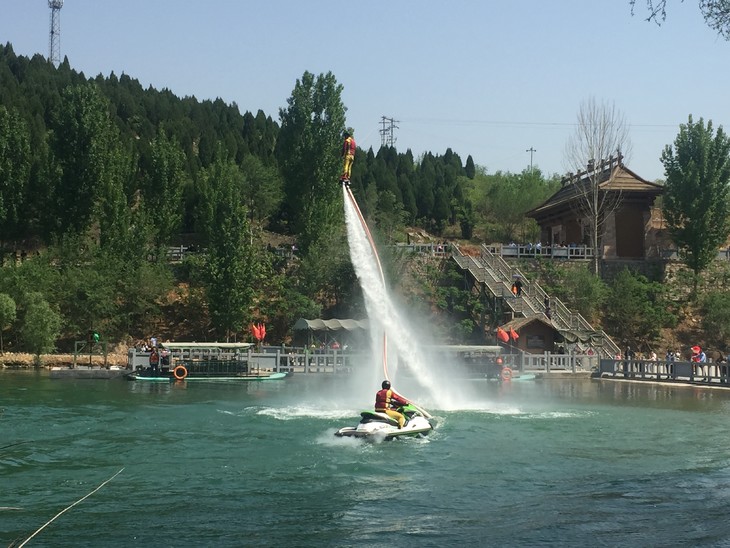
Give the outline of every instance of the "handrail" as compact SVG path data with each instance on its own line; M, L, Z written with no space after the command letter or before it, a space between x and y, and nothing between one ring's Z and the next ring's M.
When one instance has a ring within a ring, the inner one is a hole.
M461 268L470 272L476 281L487 286L493 294L498 297L513 296L511 292L511 281L518 276L523 282L522 295L518 298L507 298L503 300L513 313L519 313L526 317L543 313L547 315L548 310L545 304L548 295L537 282L530 282L526 276L515 266L511 266L500 256L493 253L488 246L481 244L480 249L480 255L476 257L463 255L461 251L457 245L453 245L452 255ZM601 350L605 355L613 357L621 350L603 330L595 330L587 320L579 313L573 312L557 297L551 297L549 301L550 309L550 318L555 326L559 329L577 329L596 332L600 335L603 341L603 346ZM487 283L487 277L491 278L494 284Z

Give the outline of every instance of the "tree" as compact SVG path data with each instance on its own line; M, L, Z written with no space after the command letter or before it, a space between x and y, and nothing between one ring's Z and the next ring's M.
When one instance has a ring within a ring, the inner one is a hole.
M182 194L187 181L185 170L186 159L183 151L176 138L169 138L163 130L159 129L157 135L151 144L150 164L144 179L143 192L145 207L155 229L157 247L168 244L172 235L178 231L182 222L183 209L182 204Z
M730 293L726 290L713 290L704 294L701 300L702 314L702 325L708 337L723 344L730 338Z
M730 41L730 0L698 0L700 10L708 26L726 39ZM667 0L645 0L648 14L646 20L655 22L660 25L666 20L666 8ZM631 11L634 15L636 0L630 0Z
M616 275L609 287L609 293L607 301L612 304L606 309L605 320L607 329L619 339L639 348L643 347L651 348L653 343L658 339L662 328L673 326L677 319L669 310L666 294L666 287L660 283L649 281L646 277L624 269Z
M299 247L304 251L341 218L340 186L337 181L340 164L340 148L342 144L342 132L345 128L345 108L341 100L342 87L331 72L317 77L306 71L301 79L297 81L286 108L280 109L281 128L277 143L279 163L284 180L286 217L291 231L299 235Z
M2 332L14 322L16 318L16 305L14 300L8 295L4 293L0 293L0 355L4 354L4 349Z
M283 195L281 178L275 168L264 165L258 157L251 155L247 155L240 166L244 176L244 195L248 197L247 204L252 220L261 223L272 215L280 206Z
M466 176L470 179L474 178L476 174L476 170L475 165L473 159L471 155L469 155L466 162L465 167Z
M720 125L715 134L711 120L705 125L702 117L696 124L690 114L687 124L682 124L673 146L666 145L661 158L665 168L666 181L663 199L663 211L671 235L679 250L680 256L695 275L695 290L698 274L707 267L716 256L718 248L724 244L730 234L730 141Z
M7 109L0 104L0 235L0 240L5 240L12 236L17 236L25 216L23 209L25 195L29 180L31 167L31 158L30 135L25 124L16 111Z
M129 173L135 171L130 152L123 149L119 137L119 131L109 118L109 102L95 83L88 83L80 86L72 86L65 90L53 123L53 146L54 162L57 179L48 213L51 232L59 236L69 231L79 232L88 228L93 220L100 220L102 240L111 241L114 236L121 233L127 205L125 194L125 178L130 177Z
M314 300L330 303L335 307L340 307L345 303L350 304L355 300L352 295L353 291L358 291L359 287L350 257L345 235L344 224L323 234L311 248L308 254L302 259L299 272L300 278L300 292Z
M561 269L559 275L560 283L548 292L562 299L568 307L578 312L588 321L592 323L598 319L599 313L606 301L606 295L607 289L605 284L602 280L587 268Z
M127 190L137 174L137 157L129 147L124 147L119 140L116 128L109 128L108 148L103 159L103 171L99 177L92 219L98 228L100 246L105 249L131 260L141 260L141 250L145 250L147 229L143 213L139 209L133 210L130 206Z
M628 134L628 128L623 116L613 104L605 103L600 104L592 97L580 105L575 132L566 145L566 159L571 171L577 174L573 182L577 214L585 220L593 251L593 266L594 274L598 275L601 256L604 225L610 216L621 204L621 193L605 192L601 187L605 173L601 166L615 155L622 157L628 156L631 146Z
M551 179L544 179L541 172L537 167L532 170L526 169L520 174L499 171L492 175L478 174L470 183L470 188L467 192L468 197L474 204L474 209L482 218L483 230L491 233L494 238L504 242L518 240L531 241L535 232L539 233L539 229L533 219L526 218L525 213L542 202L557 189L557 183ZM462 214L470 210L466 207Z
M23 304L24 313L21 321L20 334L26 349L36 355L36 361L38 364L40 354L51 352L55 347L55 342L60 332L61 318L57 311L50 306L41 293L31 292L25 296Z
M243 196L243 174L235 164L225 158L223 150L219 147L218 158L203 174L204 182L203 207L204 211L201 224L204 232L207 251L206 277L209 310L215 331L227 340L236 332L240 332L250 319L258 262L254 251L253 240Z
M402 204L396 200L395 194L388 190L379 193L378 200L378 210L375 215L376 225L387 244L393 243L395 232L403 227L407 214L403 209Z

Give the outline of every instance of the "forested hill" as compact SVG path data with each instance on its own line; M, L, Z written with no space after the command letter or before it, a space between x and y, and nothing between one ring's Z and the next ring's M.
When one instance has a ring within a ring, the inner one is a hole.
M136 173L129 173L128 192L154 190L146 188L155 159L154 141L162 134L184 152L185 161L179 166L183 173L180 182L193 181L200 170L210 165L220 145L228 157L239 163L248 155L255 156L265 166L275 166L274 149L279 126L261 111L241 113L236 105L228 105L221 100L199 101L193 97L179 98L169 90L144 89L137 80L127 75L89 78L71 68L67 59L56 69L41 54L30 58L15 55L11 45L0 46L0 103L3 137L15 145L4 154L16 153L23 161L10 172L2 172L5 179L0 210L3 239L36 235L48 240L60 228L65 228L62 220L47 217L65 212L52 210L48 198L53 195L54 161L65 166L65 179L74 178L68 171L72 160L63 156L76 150L71 146L93 145L96 138L115 138L129 157L125 161L138 163ZM107 109L116 129L111 135L101 135L103 122L92 109L100 106ZM12 176L17 191L9 195L6 188ZM63 188L64 193L90 190L71 186ZM94 96L87 87L91 81L100 93ZM84 135L73 135L73 130L84 131ZM191 226L181 226L181 230L191 230ZM192 215L185 215L189 223ZM81 164L80 169L91 167Z
M101 327L109 338L139 337L165 322L171 288L186 288L175 300L177 307L189 306L196 325L180 328L198 339L245 338L245 327L252 320L269 322L271 338L285 339L298 316L355 315L361 303L344 245L341 194L337 181L341 167L340 151L347 110L341 99L342 87L331 73L316 76L306 71L295 83L276 121L262 111L241 113L236 104L176 96L172 90L145 89L129 75L90 78L72 69L67 59L56 68L39 54L31 58L16 55L11 45L0 46L0 265L0 293L13 301L11 314L0 307L0 327L17 348L71 341L92 326ZM554 190L557 178L545 179L538 169L520 174L498 173L492 175L448 149L443 155L400 153L390 146L357 152L352 177L353 191L374 232L384 242L404 239L405 227L414 225L442 237L446 233L467 239L478 233L483 239L529 239L535 228L522 215ZM164 252L184 234L201 252L171 279ZM296 260L282 263L263 237L264 231L278 233L297 244ZM10 257L17 249L28 253L22 265ZM56 322L40 321L56 314Z

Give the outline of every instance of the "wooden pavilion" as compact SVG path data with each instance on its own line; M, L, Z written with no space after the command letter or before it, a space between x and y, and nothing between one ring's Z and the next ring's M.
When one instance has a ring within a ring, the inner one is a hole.
M541 240L545 245L560 246L591 245L590 231L592 224L586 212L585 204L586 194L592 184L597 184L599 199L610 206L603 208L603 216L599 221L601 231L599 239L600 249L596 251L601 259L642 259L657 255L660 243L664 237L660 211L654 205L655 199L663 193L663 186L643 179L623 164L623 156L619 155L597 163L589 162L586 170L575 174L570 173L562 179L560 189L541 205L526 213L528 217L535 219L541 230Z

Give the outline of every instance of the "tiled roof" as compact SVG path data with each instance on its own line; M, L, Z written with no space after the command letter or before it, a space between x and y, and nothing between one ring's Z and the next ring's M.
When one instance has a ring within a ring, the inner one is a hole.
M598 167L592 171L587 171L574 175L567 176L562 180L563 186L542 204L526 213L527 217L539 217L542 213L565 206L581 196L585 196L586 191L593 181L597 179L600 190L630 193L638 193L654 195L663 194L663 186L643 179L620 162L611 161L606 164Z

